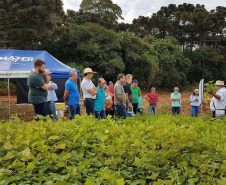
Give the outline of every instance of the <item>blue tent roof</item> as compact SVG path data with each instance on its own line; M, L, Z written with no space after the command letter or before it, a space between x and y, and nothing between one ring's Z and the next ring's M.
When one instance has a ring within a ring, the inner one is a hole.
M76 70L78 74L78 77L80 77L80 71L70 67L64 64L45 51L35 51L13 50L0 50L0 78L22 78L27 77L28 73L33 69L35 59L39 59L43 60L47 63L46 64L45 68L50 70L52 73L52 78L69 78L69 72L73 70Z

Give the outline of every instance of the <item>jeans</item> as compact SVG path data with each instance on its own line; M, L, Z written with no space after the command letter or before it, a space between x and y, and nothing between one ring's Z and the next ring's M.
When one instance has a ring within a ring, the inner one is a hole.
M86 113L89 115L94 115L94 109L95 99L85 99L84 102L84 104L86 108Z
M135 117L135 116L134 112L130 113L128 113L128 105L126 103L126 109L127 117Z
M70 120L74 119L74 116L77 115L81 115L80 106L81 105L78 104L74 105L69 105L70 113Z
M153 105L149 104L148 114L151 115L152 115L152 110L155 116L157 113L157 105Z
M138 112L138 103L132 103L134 115L135 114Z
M196 116L197 118L198 115L200 106L192 106L191 108L192 114L191 115L192 117Z
M180 114L181 108L179 107L172 107L172 114L174 115L177 114L175 113Z
M123 105L115 105L116 107L116 116L119 117L123 118L124 120L127 116L126 107Z
M112 106L112 110L110 111L106 111L106 116L111 115L113 118L115 114L115 106L113 102Z
M36 117L38 115L47 116L47 103L45 102L38 104L33 104L35 112Z
M54 101L48 101L47 103L47 107L48 111L47 111L49 115L53 115L53 119L58 120L58 118L56 114L56 106Z
M101 110L103 111L95 111L95 116L98 120L101 119L106 119L106 115L105 110Z

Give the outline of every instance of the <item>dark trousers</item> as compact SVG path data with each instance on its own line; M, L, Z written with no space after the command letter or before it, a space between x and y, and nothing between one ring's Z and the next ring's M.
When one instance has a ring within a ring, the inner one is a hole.
M134 115L135 114L138 112L138 103L132 103Z
M70 113L70 120L74 119L74 116L77 115L81 115L80 105L78 104L74 105L69 105Z
M110 111L106 111L106 116L111 115L113 118L115 114L115 106L113 102L112 106L112 110Z
M126 111L126 107L123 105L115 105L116 109L116 116L121 118L125 119L127 115Z
M173 115L178 114L180 114L181 108L179 107L172 107L172 113Z
M44 116L47 116L47 103L45 102L38 104L33 104L35 112L36 117L38 115Z
M86 108L86 113L89 115L94 115L94 109L95 99L87 98L84 100L84 104Z

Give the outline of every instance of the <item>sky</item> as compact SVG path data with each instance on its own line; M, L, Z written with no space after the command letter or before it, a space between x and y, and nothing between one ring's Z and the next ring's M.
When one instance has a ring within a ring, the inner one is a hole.
M170 4L176 4L176 5L185 3L195 4L193 5L200 4L204 4L207 10L211 10L216 8L218 6L226 6L226 0L112 0L113 3L118 5L121 7L122 11L122 15L124 18L123 22L128 23L132 23L132 22L134 18L138 18L140 15L145 16L151 16L152 14L157 12L163 6L167 6ZM62 0L64 5L64 9L65 11L68 9L75 10L75 11L79 10L79 5L81 4L82 0Z

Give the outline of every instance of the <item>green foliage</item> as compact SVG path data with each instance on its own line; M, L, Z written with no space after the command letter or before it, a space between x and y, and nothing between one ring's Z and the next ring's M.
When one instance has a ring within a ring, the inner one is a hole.
M97 184L112 184L116 185L135 184L225 184L226 172L226 152L225 148L226 138L226 129L225 120L216 120L214 121L209 118L194 118L183 116L179 116L163 115L138 117L134 119L118 120L109 119L97 121L91 116L84 116L76 116L75 120L66 122L60 120L54 123L50 118L44 123L42 119L39 122L33 121L29 123L22 122L16 117L8 123L0 124L0 179L1 184L84 184L88 185Z
M209 82L204 84L204 100L207 100L209 97L209 92L216 92L218 90L214 82L215 81L209 81Z

